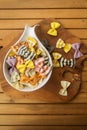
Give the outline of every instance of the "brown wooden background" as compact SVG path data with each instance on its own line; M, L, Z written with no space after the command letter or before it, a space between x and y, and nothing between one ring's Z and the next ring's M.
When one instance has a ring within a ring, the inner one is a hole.
M43 102L37 98L32 101L28 99L16 99L14 100L9 97L4 93L0 85L0 130L53 130L70 130L87 129L87 60L84 64L82 76L83 82L81 90L79 95L71 102L67 104L61 104L59 100L59 102L57 102L52 99L51 98L49 102L46 98ZM38 22L44 18L46 18L53 17L58 19L70 32L79 37L83 40L86 45L87 43L87 0L0 0L0 45L2 45L2 41L8 34L16 32L21 32L23 29L26 23L30 25L32 25ZM5 46L9 44L7 43L6 43L3 45L5 49ZM0 67L2 63L0 61Z

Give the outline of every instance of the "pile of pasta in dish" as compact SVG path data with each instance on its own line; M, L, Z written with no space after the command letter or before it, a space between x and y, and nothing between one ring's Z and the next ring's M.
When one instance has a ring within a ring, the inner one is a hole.
M27 86L30 87L35 87L39 84L43 82L43 81L47 76L49 73L51 69L51 66L49 62L49 58L44 49L39 46L37 40L31 37L30 38L29 36L27 41L23 41L19 43L16 45L11 46L11 50L7 57L6 62L8 65L8 69L11 80L11 82L14 88L15 87L19 89L22 89Z

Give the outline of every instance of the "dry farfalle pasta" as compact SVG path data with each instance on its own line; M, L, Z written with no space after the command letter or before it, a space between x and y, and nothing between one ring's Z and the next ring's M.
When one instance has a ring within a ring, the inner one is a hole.
M39 48L37 40L32 37L28 37L28 39L26 43L25 41L18 43L18 44L11 47L11 51L8 55L7 59L6 60L7 65L8 63L9 69L10 70L8 70L10 74L11 80L12 83L14 87L16 87L20 89L22 89L27 86L32 88L35 87L42 82L43 82L43 81L47 76L51 70L51 66L49 62L49 58L45 51L46 50L43 50L40 46Z

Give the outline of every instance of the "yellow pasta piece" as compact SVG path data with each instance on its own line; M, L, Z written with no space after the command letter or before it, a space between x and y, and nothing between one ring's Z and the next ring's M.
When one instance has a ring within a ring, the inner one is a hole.
M56 48L63 48L65 45L64 41L62 39L58 39L57 43L56 44Z
M34 47L37 43L36 39L32 38L33 37L28 37L29 45L30 46Z
M24 64L19 64L21 65L16 65L16 67L20 73L24 74L26 67L26 65Z
M34 52L35 52L35 48L33 47L29 47L29 51Z
M67 53L71 50L72 45L68 43L66 43L64 47L64 52Z
M16 67L19 71L20 73L24 74L24 73L26 69L26 68L30 68L30 69L34 68L34 64L32 60L29 60L25 62L25 64L16 65Z
M34 64L32 60L29 60L25 62L26 67L31 69L34 68Z
M36 51L36 55L40 55L42 51L40 50L42 49L37 49Z
M52 22L51 24L51 28L56 29L60 27L60 23L56 22Z
M54 59L57 60L59 60L62 56L63 55L57 52L53 52L52 54Z
M60 65L58 61L57 60L53 60L53 67L60 67Z
M50 35L55 36L57 36L57 31L54 29L49 29L47 33Z
M13 86L14 88L23 89L25 87L21 84L19 83L21 82L15 82L14 84L13 82Z
M51 28L48 30L47 34L54 36L57 36L57 30L56 29L60 27L60 23L56 22L52 22L51 24Z
M9 56L15 56L15 54L12 50L8 55Z

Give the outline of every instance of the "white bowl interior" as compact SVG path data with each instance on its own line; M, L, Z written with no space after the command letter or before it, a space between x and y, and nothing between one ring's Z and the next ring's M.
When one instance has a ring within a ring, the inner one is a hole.
M35 27L38 25L36 25L32 27L28 27L30 26L26 25L24 31L19 39L15 44L15 45L22 41L27 41L27 39L29 36L35 38L37 41L39 46L44 50L45 50L45 51L47 54L49 58L50 65L52 66L52 61L51 57L49 53L41 43L39 39L37 37L35 33ZM29 92L36 90L42 87L46 84L50 77L52 72L52 69L49 74L47 76L41 83L42 84L39 84L35 87L34 88L26 87L25 87L22 89L15 88L16 89L20 91ZM8 66L9 67L6 63L7 62L5 62L8 55L11 50L10 48L6 55L4 59L3 66L3 72L6 80L9 84L11 86L14 88L13 86L11 82L10 77L8 70Z

